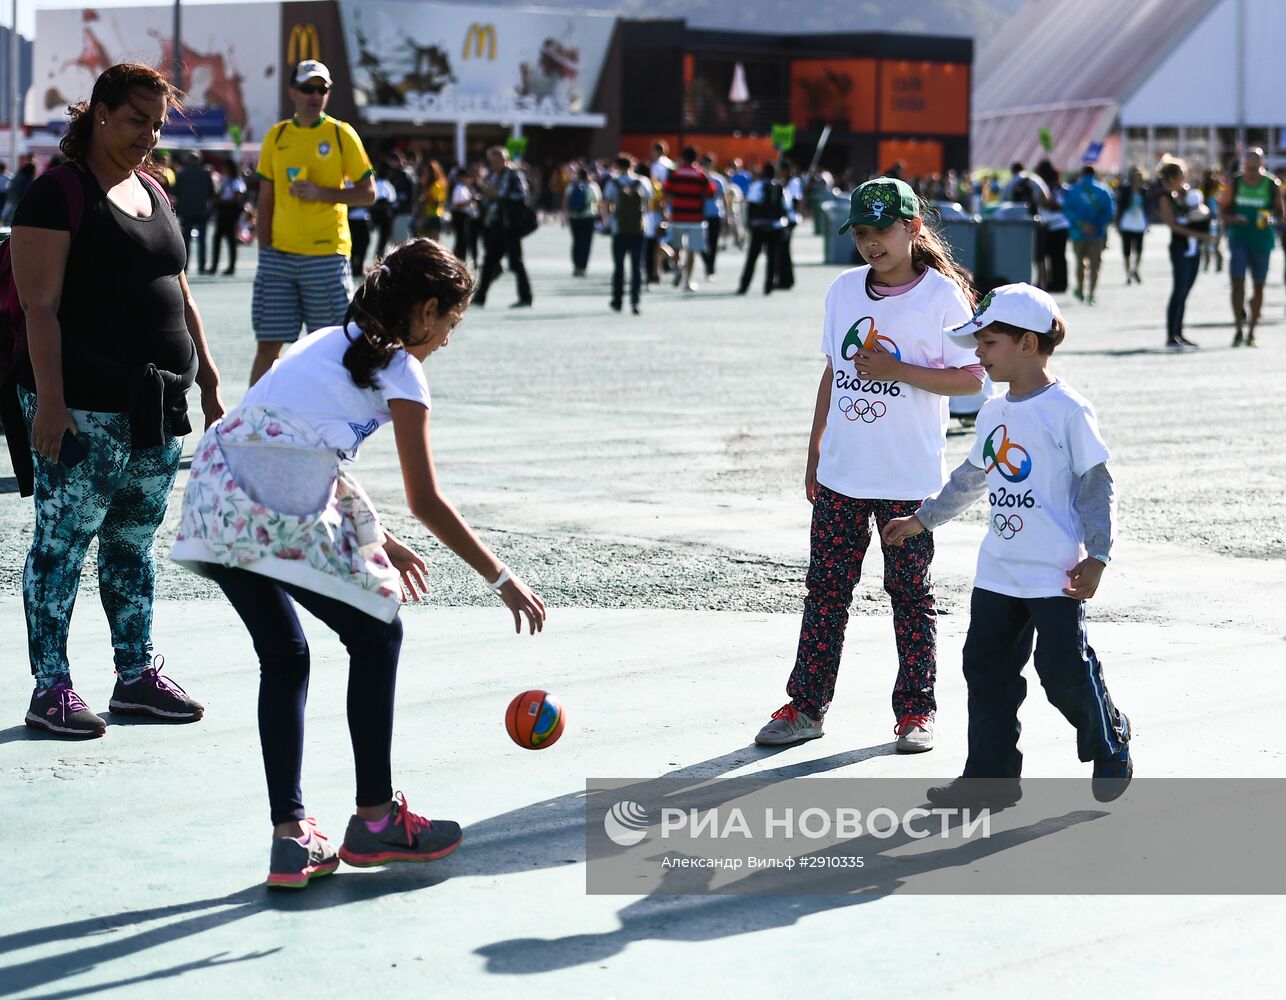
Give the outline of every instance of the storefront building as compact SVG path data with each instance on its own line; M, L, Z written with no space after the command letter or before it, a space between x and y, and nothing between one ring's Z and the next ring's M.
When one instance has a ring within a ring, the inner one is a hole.
M683 20L630 20L602 14L381 0L309 0L295 3L241 3L183 8L184 88L205 136L177 127L167 140L175 144L256 146L272 122L290 114L286 88L290 67L303 58L321 58L336 80L330 112L354 123L371 146L413 145L447 163L477 160L487 146L517 135L527 139L529 160L608 155L621 148L643 156L657 139L758 162L777 155L769 139L773 124L797 127L792 159L808 163L828 126L821 164L871 173L901 162L909 176L968 167L972 42L967 39L876 34L788 36L689 29ZM173 60L172 7L38 11L33 84L27 100L27 126L54 134L66 104L87 94L101 69L125 58L142 59L167 71Z

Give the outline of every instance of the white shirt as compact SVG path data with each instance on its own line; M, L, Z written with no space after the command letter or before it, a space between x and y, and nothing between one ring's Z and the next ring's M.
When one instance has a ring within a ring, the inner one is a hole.
M911 364L935 368L960 368L976 364L974 352L947 339L942 330L963 324L973 313L957 284L930 268L918 285L901 295L871 299L865 288L869 265L844 271L828 290L821 348L835 371L817 475L819 482L834 491L856 499L922 500L939 490L948 477L944 457L949 411L948 397L925 391L900 382L859 379L852 360L859 344L871 344L876 337L883 348Z
M376 373L377 388L359 388L342 362L349 343L348 336L362 336L354 325L345 330L337 326L323 328L295 342L246 395L242 404L284 409L310 423L329 447L334 448L341 460L355 461L362 441L392 419L388 404L391 399L409 399L430 408L430 392L421 363L403 349L397 350L388 366Z
M1038 395L1015 403L1002 394L987 401L976 418L977 438L967 460L985 471L991 512L988 533L979 551L975 587L1018 598L1060 597L1069 580L1066 573L1086 556L1083 525L1074 505L1079 477L1110 458L1090 402L1060 380Z

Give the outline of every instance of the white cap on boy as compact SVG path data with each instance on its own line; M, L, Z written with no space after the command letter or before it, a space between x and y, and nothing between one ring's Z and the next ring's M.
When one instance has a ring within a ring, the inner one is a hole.
M1000 322L1021 329L1042 333L1050 330L1055 319L1061 315L1055 300L1045 291L1026 283L1016 283L1000 286L986 294L979 302L972 318L959 326L945 330L945 334L957 343L966 346L974 346L976 333L993 323Z

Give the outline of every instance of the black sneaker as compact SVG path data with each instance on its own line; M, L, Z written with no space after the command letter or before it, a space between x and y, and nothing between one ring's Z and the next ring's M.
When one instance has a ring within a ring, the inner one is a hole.
M1121 717L1123 736L1126 743L1119 752L1108 757L1095 760L1091 786L1092 793L1098 802L1111 802L1122 795L1132 780L1133 768L1128 745L1132 730L1129 718L1122 712Z
M362 819L354 814L350 819L338 856L347 864L357 867L371 867L396 862L424 862L439 859L453 852L461 844L461 829L457 823L444 820L428 820L409 811L403 794L399 792L386 826L379 833L372 833Z
M300 844L294 837L278 837L273 839L270 857L270 871L265 883L269 888L288 889L305 889L312 879L332 874L340 866L336 850L316 826L315 820L310 817L306 822L311 837L306 844Z
M179 722L189 722L201 719L204 711L203 706L190 697L180 686L159 672L164 664L164 657L157 655L153 666L145 670L141 677L132 683L125 683L118 677L109 704L109 709L112 713L142 715Z
M1125 792L1132 779L1133 767L1128 746L1111 757L1095 760L1091 785L1093 797L1100 802L1110 802L1120 797Z
M1020 782L1017 778L970 778L961 776L946 785L930 787L926 794L929 801L936 805L950 807L989 808L1005 808L1015 804L1023 797Z
M42 691L38 687L34 692L24 722L28 726L63 736L82 738L101 738L106 732L106 723L88 707L73 689L69 680L63 680Z

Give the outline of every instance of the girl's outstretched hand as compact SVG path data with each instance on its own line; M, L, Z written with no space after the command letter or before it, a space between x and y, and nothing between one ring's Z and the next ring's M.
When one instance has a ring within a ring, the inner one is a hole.
M522 627L522 615L526 616L530 633L534 634L539 631L543 631L543 626L546 616L546 610L542 600L521 580L511 575L508 581L502 585L497 594L513 614L516 633L520 634Z
M401 574L403 597L404 601L415 602L427 595L427 587L424 575L427 571L427 565L420 555L402 543L389 533L385 532L386 537L383 546L386 555L391 563Z

